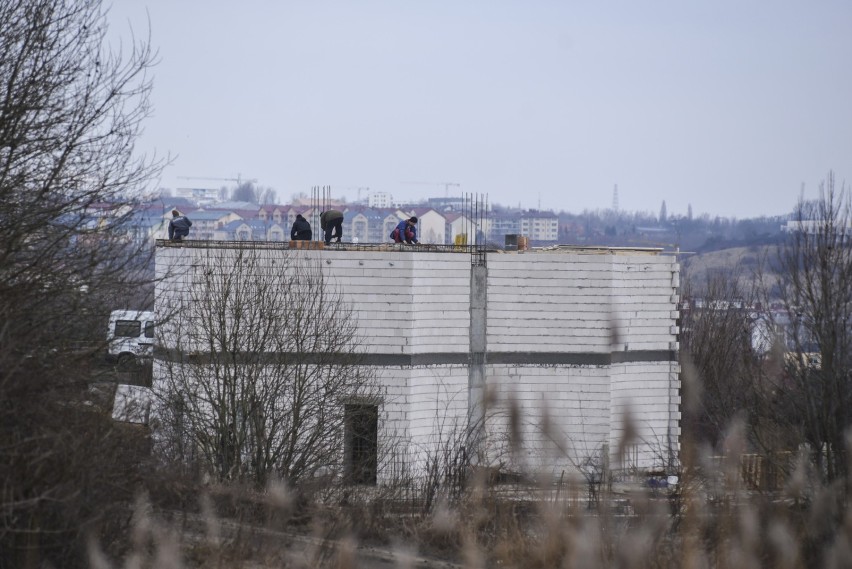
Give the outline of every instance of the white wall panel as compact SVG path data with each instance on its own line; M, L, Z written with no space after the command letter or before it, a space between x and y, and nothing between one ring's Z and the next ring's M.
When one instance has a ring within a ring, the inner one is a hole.
M604 250L549 253L487 254L486 340L488 353L520 354L534 359L536 353L608 356L612 351L669 350L676 343L678 265L672 257L621 251L615 254ZM486 364L486 385L495 390L498 403L491 411L489 427L495 430L492 450L496 452L510 404L522 411L526 462L569 469L607 444L613 449L622 435L621 417L628 406L643 439L679 436L679 384L676 364L665 361L600 365L533 365ZM469 351L471 316L471 259L469 254L413 251L306 251L264 250L268 264L262 275L286 272L288 254L317 264L353 310L366 352L373 355L437 357L443 353L464 357ZM381 444L417 463L442 438L465 423L468 410L468 366L437 363L433 365L375 367L385 393L381 419L383 438ZM161 317L189 293L195 268L205 266L205 255L222 255L220 270L226 271L237 250L214 251L190 247L158 247L157 256L156 307ZM541 417L546 410L553 432L542 432ZM640 454L644 465L654 462L648 447Z

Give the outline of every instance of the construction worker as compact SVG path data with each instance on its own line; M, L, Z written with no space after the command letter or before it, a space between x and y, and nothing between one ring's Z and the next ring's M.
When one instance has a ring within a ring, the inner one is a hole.
M172 210L173 219L169 221L168 230L169 239L173 241L182 241L183 238L188 236L190 227L191 227L192 223L186 216L181 214L177 209Z
M332 209L321 213L320 220L321 229L325 232L325 244L328 245L331 241L333 237L336 237L336 242L340 244L342 235L342 228L344 217L343 213L341 211Z
M401 221L392 232L390 236L396 243L400 243L404 242L410 245L419 243L417 239L416 226L418 219L416 216L412 216L411 218Z
M312 238L312 230L310 224L301 214L297 214L291 229L291 240L305 240L310 241Z

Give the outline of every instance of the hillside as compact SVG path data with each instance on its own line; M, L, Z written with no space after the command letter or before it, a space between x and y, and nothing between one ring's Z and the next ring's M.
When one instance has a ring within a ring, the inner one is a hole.
M706 294L707 284L712 280L717 278L736 279L741 291L745 294L750 290L753 282L760 282L771 291L777 281L777 256L780 248L776 245L753 245L745 247L735 247L693 254L683 254L681 259L682 277L682 289L685 295L688 288L693 296Z

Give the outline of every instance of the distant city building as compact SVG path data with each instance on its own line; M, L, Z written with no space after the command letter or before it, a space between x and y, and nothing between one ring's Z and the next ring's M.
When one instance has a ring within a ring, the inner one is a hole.
M344 240L362 243L385 243L391 230L385 231L386 220L390 218L394 227L399 219L387 209L359 208L348 208L344 213Z
M268 204L260 207L258 214L258 219L267 222L281 223L288 221L288 211L291 209L290 206ZM293 216L295 220L295 212Z
M461 244L475 244L476 230L468 217L460 213L455 213L449 212L444 214L446 221L446 231L445 242L449 244L455 243L458 236Z
M213 240L217 238L215 232L225 225L234 221L242 219L238 214L227 211L207 211L199 210L188 216L193 223L189 237L190 240ZM169 217L171 213L166 213Z
M415 208L410 210L398 212L400 219L405 219L413 215L418 217L417 229L418 239L421 243L428 244L446 244L446 218L440 213L431 208Z
M130 239L139 246L148 244L153 246L155 239L167 238L167 230L168 222L164 215L163 209L158 208L140 208L129 217L124 227Z
M368 205L372 208L388 208L393 207L393 196L387 192L370 192L368 199Z
M526 236L533 241L551 241L556 242L558 238L559 220L557 215L550 211L543 211L531 210L520 215L520 234Z
M788 220L785 224L781 226L782 233L789 233L800 232L812 235L818 234L821 230L825 231L826 220ZM852 232L852 222L845 227L840 226L835 230L838 234L843 232L848 233Z
M516 235L521 234L520 214L516 213L504 213L500 214L495 214L489 217L491 225L490 231L488 233L489 240L499 244L503 243L506 235Z
M461 197L442 197L438 198L428 198L427 202L430 208L440 211L445 211L464 212L466 203L465 198Z
M189 237L193 240L280 240L282 233L286 239L297 214L303 215L313 227L315 237L320 234L319 216L323 209L334 207L344 213L344 242L356 239L361 243L384 243L390 240L389 235L398 222L415 214L419 219L417 230L419 241L425 244L452 244L459 240L471 245L486 240L493 244L502 245L506 235L524 235L534 244L556 243L559 239L559 217L551 211L528 211L510 210L497 214L482 202L472 205L470 199L458 197L429 198L419 205L393 206L391 193L371 192L369 199L371 206L360 203L342 204L335 200L329 200L321 206L303 200L293 204L257 204L240 201L222 201L198 207L192 198L210 199L212 193L205 195L206 189L181 188L182 196L152 201L150 207L162 212L167 224L172 206L189 215L194 224ZM134 215L134 239L151 239L161 236L162 224L148 216ZM89 214L94 218L104 216L111 205L95 206ZM238 220L246 224L239 229L229 224ZM270 230L275 225L281 230Z
M257 219L253 220L245 220L239 219L226 224L214 231L214 240L221 241L264 241L281 242L289 239L289 228L286 232L283 226L274 222L268 223Z
M189 199L202 206L215 204L218 200L220 191L218 189L208 188L178 188L174 191L176 196L182 198Z
M261 212L264 211L262 207L254 203L238 201L228 201L211 205L203 208L205 211L230 212L234 213L245 219L253 219L261 217Z

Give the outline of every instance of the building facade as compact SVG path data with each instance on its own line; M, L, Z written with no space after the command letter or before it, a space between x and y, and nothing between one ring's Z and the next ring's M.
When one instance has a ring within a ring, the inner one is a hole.
M263 265L273 272L295 256L321 267L329 284L339 290L356 318L364 353L360 363L376 375L383 396L376 404L376 435L384 463L421 471L427 454L450 433L482 425L481 447L488 463L509 470L531 469L575 473L607 454L614 465L658 470L671 465L679 450L680 394L677 334L679 267L675 258L650 249L567 249L550 252L501 253L431 252L397 248L291 251L283 244L265 244ZM222 270L235 262L241 244L220 248L160 242L157 248L156 310L162 319L194 289L197 271ZM505 442L514 428L522 438L522 453L508 453ZM157 356L154 367L154 389L168 364ZM519 425L512 427L510 417L521 417Z
M559 222L558 217L555 213L547 211L529 211L521 214L519 228L521 234L536 242L556 242L558 239L558 234Z

